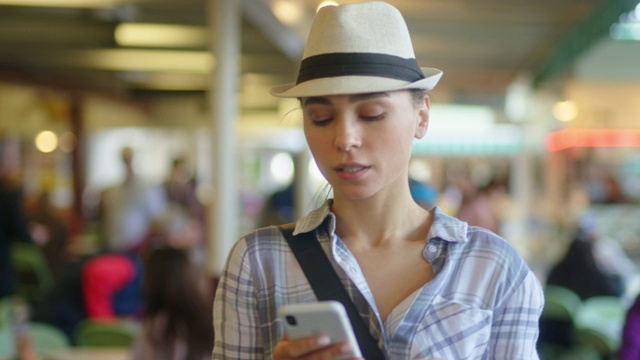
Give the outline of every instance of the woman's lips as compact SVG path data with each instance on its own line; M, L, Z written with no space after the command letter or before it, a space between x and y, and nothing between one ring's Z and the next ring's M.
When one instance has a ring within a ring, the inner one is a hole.
M349 164L345 165L341 165L334 168L335 171L338 177L343 180L356 180L364 176L367 171L368 171L370 167L358 164Z

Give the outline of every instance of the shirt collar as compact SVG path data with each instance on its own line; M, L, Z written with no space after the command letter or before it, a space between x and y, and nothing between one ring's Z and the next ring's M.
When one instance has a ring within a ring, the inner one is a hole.
M468 224L454 217L445 214L440 208L436 206L430 211L434 218L428 237L429 239L436 238L449 242L455 243L457 242L464 243L468 241L467 233L468 229Z
M428 238L438 238L448 242L459 242L463 243L468 241L467 234L468 227L467 223L446 214L437 206L431 210L431 214L435 217L429 233ZM297 221L293 235L312 231L319 227L328 217L329 219L327 224L328 228L328 233L332 234L335 230L336 224L335 216L330 209L333 199L328 199L325 203Z
M323 205L317 208L306 215L297 221L293 234L296 235L300 233L304 233L312 231L320 226L328 216L330 218L329 223L329 233L333 233L335 230L335 215L330 211L333 200L329 198Z

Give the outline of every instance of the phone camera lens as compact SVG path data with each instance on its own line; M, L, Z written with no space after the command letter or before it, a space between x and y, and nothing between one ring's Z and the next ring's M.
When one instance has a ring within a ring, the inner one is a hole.
M294 326L297 325L297 322L295 317L291 315L288 315L284 318L286 318L287 323Z

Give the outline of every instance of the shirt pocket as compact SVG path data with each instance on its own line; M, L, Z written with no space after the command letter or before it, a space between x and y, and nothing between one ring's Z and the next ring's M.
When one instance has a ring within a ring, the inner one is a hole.
M411 359L430 358L440 358L450 360L465 359L463 360L480 359L487 350L491 333L492 311L483 309L470 305L436 296L433 301L431 306L418 326L415 337L412 342Z

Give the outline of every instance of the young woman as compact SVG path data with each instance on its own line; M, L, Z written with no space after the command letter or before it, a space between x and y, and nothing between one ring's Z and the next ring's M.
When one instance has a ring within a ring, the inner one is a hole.
M388 359L537 359L535 347L543 298L540 284L513 247L490 231L470 226L441 212L437 207L429 212L413 201L409 188L408 169L413 140L424 136L428 128L430 102L426 92L434 87L442 73L434 68L418 68L405 22L398 10L382 1L322 8L316 15L304 53L297 82L271 89L274 96L299 98L304 118L304 133L317 165L333 189L333 198L296 222L294 234L312 233L326 253L378 346ZM214 359L333 359L349 352L346 343L328 345L324 336L290 340L277 317L277 309L284 304L318 301L297 261L277 227L258 229L238 241L230 254L217 291L214 307Z
M145 262L145 273L143 283L143 289L145 296L145 314L140 332L134 342L131 359L202 360L211 359L211 349L213 341L213 331L210 320L211 302L203 284L203 278L184 251L176 248L166 247L152 250Z

